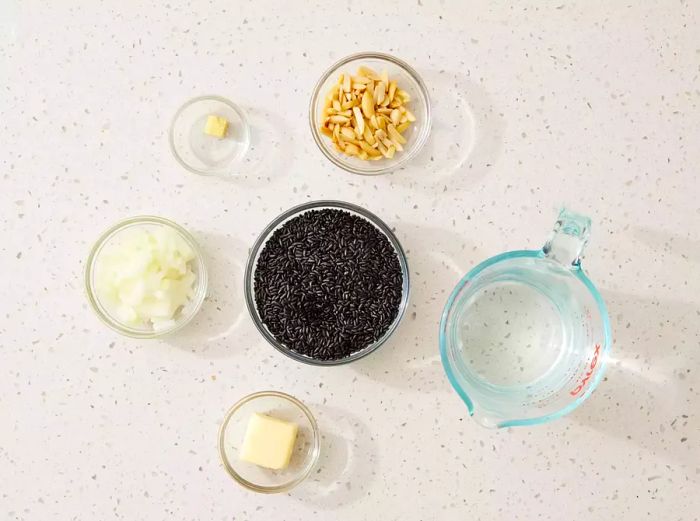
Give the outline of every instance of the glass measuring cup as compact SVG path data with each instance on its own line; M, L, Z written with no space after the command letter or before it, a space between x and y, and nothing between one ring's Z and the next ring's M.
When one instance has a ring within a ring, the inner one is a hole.
M602 377L605 358L612 342L609 318L602 297L581 268L580 257L589 237L591 220L564 209L560 213L551 236L541 250L512 251L495 256L476 266L462 279L449 297L440 323L440 346L442 362L450 383L464 401L475 420L486 427L503 427L540 424L570 412L589 396Z

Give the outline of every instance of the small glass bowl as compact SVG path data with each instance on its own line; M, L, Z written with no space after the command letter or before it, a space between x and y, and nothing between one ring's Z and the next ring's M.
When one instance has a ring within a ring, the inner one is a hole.
M91 251L86 263L85 278L85 286L89 302L99 318L109 327L123 335L135 338L155 338L170 334L184 327L199 311L204 301L207 290L207 274L202 253L194 238L183 228L174 222L160 217L150 216L137 216L119 222L103 233L96 242ZM196 256L192 263L192 269L196 277L194 296L177 314L171 327L156 330L151 327L137 327L125 324L118 320L109 310L109 306L102 302L95 287L95 268L106 245L118 239L121 234L127 230L139 227L159 227L165 226L175 230L192 249Z
M346 364L367 356L384 344L397 328L406 310L408 304L410 288L409 271L406 256L397 238L388 226L378 217L362 207L341 201L322 200L302 204L291 208L277 217L263 230L251 249L248 259L245 272L245 291L246 305L256 327L267 341L280 352L297 361L315 366L330 366ZM267 241L277 229L289 220L308 210L335 209L347 211L364 218L380 230L387 238L396 252L401 268L403 281L402 296L397 315L387 331L375 342L345 358L330 360L320 360L299 353L289 348L275 338L262 321L255 302L254 277L258 259Z
M234 165L242 160L248 149L250 142L250 130L244 111L224 97L209 95L188 100L176 113L170 126L169 139L172 152L177 161L190 172L203 175L234 176ZM203 133L209 115L223 116L229 123L226 136L220 139Z
M219 431L219 450L222 461L228 473L242 486L255 492L272 494L288 491L300 483L308 476L319 459L320 449L320 436L316 421L307 407L297 399L285 393L274 391L263 391L248 395L236 403L227 413ZM240 459L239 454L250 417L254 413L267 414L276 418L296 423L298 427L298 433L289 466L281 470L267 469Z
M321 77L314 88L310 103L309 114L309 121L313 137L321 152L335 165L352 173L364 175L376 175L388 173L404 166L416 156L427 140L431 125L431 110L428 91L423 81L415 70L405 62L388 54L373 52L362 52L345 57L331 66ZM330 139L319 131L325 97L337 80L341 73L355 74L360 65L368 66L378 73L386 69L390 79L396 79L398 86L411 96L411 100L406 106L416 115L416 120L406 131L404 135L407 140L403 151L397 152L392 159L383 158L376 161L370 161L347 155L335 150Z

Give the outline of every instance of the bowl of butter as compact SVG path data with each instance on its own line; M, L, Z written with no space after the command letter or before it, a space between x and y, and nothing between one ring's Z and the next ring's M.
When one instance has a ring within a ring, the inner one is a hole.
M219 433L219 451L225 469L241 486L258 493L278 493L288 491L303 481L311 472L318 460L320 452L320 437L316 421L307 407L293 396L277 391L263 391L251 394L238 401L226 414Z
M197 97L186 102L177 110L171 124L169 133L170 147L174 157L188 171L201 175L232 176L237 173L237 165L241 163L249 147L250 141L250 131L244 111L232 102L220 96L209 95Z

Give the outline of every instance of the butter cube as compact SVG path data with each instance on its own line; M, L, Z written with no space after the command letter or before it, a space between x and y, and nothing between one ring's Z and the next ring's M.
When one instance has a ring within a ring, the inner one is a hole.
M240 451L240 459L264 467L277 470L286 468L289 463L295 443L299 427L294 423L286 421L262 414L254 413L249 420L243 444Z
M216 137L221 138L225 137L228 127L228 121L223 117L215 115L209 115L205 127L205 133L212 136Z

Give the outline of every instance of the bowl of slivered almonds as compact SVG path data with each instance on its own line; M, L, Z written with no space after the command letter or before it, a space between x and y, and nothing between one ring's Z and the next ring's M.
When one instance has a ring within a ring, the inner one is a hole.
M309 115L312 134L321 152L336 166L353 173L367 175L383 174L402 168L416 156L427 140L431 123L431 111L427 88L416 71L402 60L386 54L370 52L363 52L346 57L334 64L324 73L315 86L311 100Z

